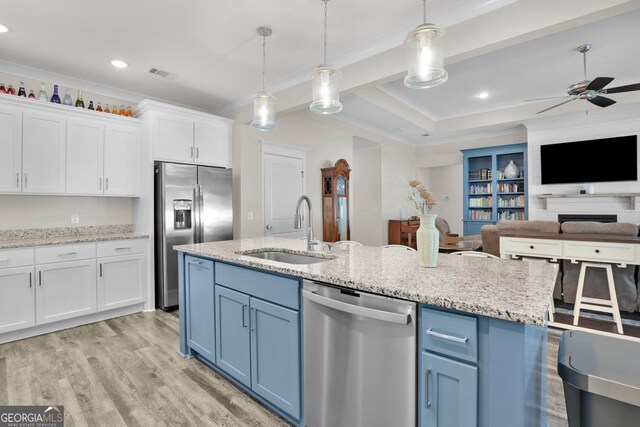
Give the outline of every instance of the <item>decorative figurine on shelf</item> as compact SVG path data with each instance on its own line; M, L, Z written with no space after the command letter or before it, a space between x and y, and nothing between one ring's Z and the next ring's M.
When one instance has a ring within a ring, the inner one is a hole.
M73 106L73 101L70 95L70 93L69 89L65 89L65 94L63 100L63 105L68 106Z
M505 168L503 172L504 178L509 179L514 179L519 177L520 171L519 167L515 164L513 160L511 160L507 166Z
M409 198L414 204L420 217L420 226L416 232L416 240L419 258L419 265L422 267L436 267L439 247L439 233L435 226L436 214L429 214L430 210L437 204L431 193L423 183L417 180L408 181L410 186Z
M51 98L50 102L54 103L61 104L61 101L58 92L58 85L54 85L54 92Z
M40 89L38 95L38 100L47 102L49 100L48 95L45 89L45 84L46 83L42 82L41 83Z

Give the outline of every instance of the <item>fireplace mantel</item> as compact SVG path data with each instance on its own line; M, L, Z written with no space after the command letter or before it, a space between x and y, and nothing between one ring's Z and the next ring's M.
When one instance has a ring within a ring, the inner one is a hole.
M640 197L640 193L606 193L584 194L577 194L539 194L535 195L536 198L542 200L543 204L543 209L547 209L547 203L548 199L553 199L560 198L564 199L581 198L617 198L628 199L629 206L629 210L636 210L636 197Z

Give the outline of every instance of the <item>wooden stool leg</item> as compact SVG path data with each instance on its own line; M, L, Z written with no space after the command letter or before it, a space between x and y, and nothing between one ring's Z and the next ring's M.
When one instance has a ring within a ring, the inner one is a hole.
M622 326L621 317L616 294L615 285L613 277L611 265L607 265L606 271L610 297L613 311L612 314L617 327L618 334L624 334Z
M582 262L580 269L578 285L574 307L574 314L573 325L577 327L580 314L580 311L582 303L582 295L584 286L584 282L586 270L586 264Z

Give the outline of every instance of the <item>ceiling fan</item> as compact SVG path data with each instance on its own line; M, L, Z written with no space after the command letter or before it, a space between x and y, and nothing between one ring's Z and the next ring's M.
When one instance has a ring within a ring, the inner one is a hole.
M607 107L617 102L612 99L601 95L608 94L635 91L640 90L640 83L606 89L604 88L615 79L611 77L597 77L592 80L587 80L587 64L586 55L592 48L592 44L583 44L576 49L583 54L584 72L585 80L567 87L567 95L561 96L525 100L525 102L537 101L554 99L569 98L565 101L537 112L536 114L543 113L578 99L584 99L595 105L602 107Z

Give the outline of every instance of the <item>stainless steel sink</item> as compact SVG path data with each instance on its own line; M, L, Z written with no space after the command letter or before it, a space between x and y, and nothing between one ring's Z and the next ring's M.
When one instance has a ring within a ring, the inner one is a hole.
M316 256L303 255L277 251L259 251L261 252L246 253L242 253L242 255L268 260L291 264L314 264L330 260L331 258Z

